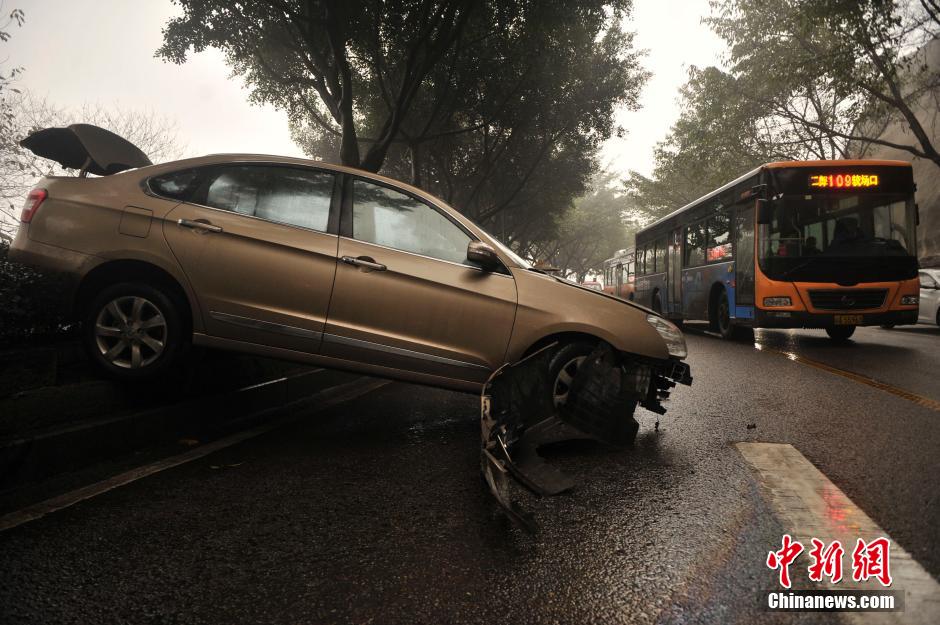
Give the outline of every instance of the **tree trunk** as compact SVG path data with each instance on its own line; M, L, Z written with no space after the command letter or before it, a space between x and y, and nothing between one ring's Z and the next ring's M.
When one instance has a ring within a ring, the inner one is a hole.
M414 142L409 147L411 159L411 184L416 187L421 188L423 184L422 175L422 168L423 164L422 159L421 147L419 142Z

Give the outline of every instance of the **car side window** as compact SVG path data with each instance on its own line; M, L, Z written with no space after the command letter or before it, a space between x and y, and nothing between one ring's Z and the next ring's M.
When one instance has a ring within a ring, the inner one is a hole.
M147 183L151 191L160 197L182 201L189 201L197 190L201 178L199 169L188 169L155 176L149 179Z
M383 186L356 179L353 183L353 237L358 240L456 263L467 264L467 248L471 238L463 230L434 208L408 195Z
M267 220L325 232L327 228L334 184L334 174L302 168L275 166L241 165L220 168L210 180L205 190L204 205Z

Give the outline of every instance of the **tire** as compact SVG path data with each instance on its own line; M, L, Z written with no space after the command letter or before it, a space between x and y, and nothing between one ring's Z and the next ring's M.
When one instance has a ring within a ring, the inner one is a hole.
M835 326L830 328L826 328L826 332L833 341L838 342L845 342L854 334L855 326Z
M736 337L735 327L730 317L730 309L727 296L725 290L719 291L716 303L715 322L719 333L722 338L726 340L730 340Z
M557 407L565 402L570 388L570 384L581 362L595 349L596 345L586 341L577 341L562 345L557 349L549 362L549 379L551 383L553 404Z
M169 371L182 355L189 342L188 333L184 329L181 304L161 288L142 282L122 282L105 287L93 297L83 309L82 320L82 340L86 351L91 359L104 373L116 379L128 381L142 381L154 379Z
M549 362L549 378L552 382L553 401L556 407L564 403L570 387L566 380L573 378L577 371L577 367L595 350L598 344L586 341L577 341L560 346ZM628 411L624 410L622 419L618 419L617 426L618 431L613 436L614 440L610 440L606 436L598 439L613 443L618 446L626 446L632 444L639 430L639 422L633 417L638 402L633 401ZM559 389L559 382L564 388ZM587 434L593 438L594 434ZM563 391L560 395L559 390Z
M893 324L882 324L879 326L883 329L890 330L894 328L896 326Z

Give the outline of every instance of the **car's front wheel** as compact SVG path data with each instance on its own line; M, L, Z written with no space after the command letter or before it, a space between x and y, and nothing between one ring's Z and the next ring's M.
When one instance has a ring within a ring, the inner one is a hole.
M82 335L85 348L92 360L108 374L119 379L130 380L151 379L167 371L177 360L183 351L185 341L180 305L160 288L145 283L123 282L105 287L90 300L84 310Z
M560 346L552 357L549 363L549 379L552 385L552 397L554 405L558 407L566 402L571 389L572 382L578 371L581 364L594 349L596 345L586 342L573 342Z
M580 413L576 412L574 420L569 422L573 427L592 437L619 445L628 445L634 441L640 425L633 416L637 405L637 400L624 401L621 397L611 397L605 399L594 398L588 401L588 406L593 402L603 402L595 405L601 414L591 414L584 423L578 421L584 419L583 406ZM577 341L565 344L558 348L549 362L549 379L552 384L552 397L555 407L564 412L563 406L568 402L574 380L580 370L599 345L586 341ZM613 418L614 422L603 423L598 420L604 421ZM597 395L596 389L589 394ZM607 406L606 401L613 402Z

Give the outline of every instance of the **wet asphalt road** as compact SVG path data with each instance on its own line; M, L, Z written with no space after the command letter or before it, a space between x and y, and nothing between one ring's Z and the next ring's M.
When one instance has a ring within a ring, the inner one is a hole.
M834 615L764 613L762 593L775 585L775 575L763 565L768 549L779 545L783 528L767 502L756 474L732 444L741 441L790 442L936 577L940 576L940 460L940 412L873 387L787 358L793 352L940 401L940 332L921 327L909 330L860 329L851 345L832 347L820 332L758 331L758 344L728 343L693 330L688 336L695 384L677 391L657 432L655 415L638 410L641 432L632 449L616 450L585 442L558 445L545 455L580 481L576 491L550 499L521 498L542 529L531 536L508 522L486 494L478 474L478 398L396 383L335 408L0 534L0 623L35 623L830 623Z

